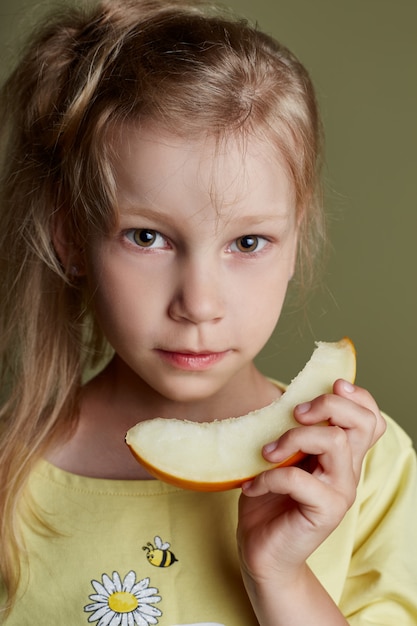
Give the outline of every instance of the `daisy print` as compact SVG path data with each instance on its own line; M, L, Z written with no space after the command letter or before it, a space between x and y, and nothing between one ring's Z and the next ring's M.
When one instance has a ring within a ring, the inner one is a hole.
M158 595L158 589L149 586L150 579L146 578L136 582L136 572L130 571L122 581L118 572L114 572L111 579L107 574L103 574L101 582L94 580L90 581L96 592L88 597L93 602L84 607L84 612L92 612L88 619L90 623L97 622L96 626L145 626L158 624L158 619L163 613L152 604L160 602L162 598Z

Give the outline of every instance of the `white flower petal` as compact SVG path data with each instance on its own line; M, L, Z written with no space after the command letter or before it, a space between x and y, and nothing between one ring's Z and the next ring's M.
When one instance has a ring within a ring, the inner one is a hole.
M136 591L140 591L145 589L148 587L150 582L150 578L145 578L138 582L137 585L134 586L135 590L135 594L136 596ZM132 592L133 594L133 590L132 588Z
M161 601L161 597L159 596L149 596L151 597L144 598L140 598L139 601L139 605L144 605L148 604L157 603Z
M108 605L107 600L104 604L103 602L98 602L90 604L84 607L84 611L87 612L99 610L102 608L108 608Z
M118 613L114 613L112 618L108 626L120 626L122 617L122 614Z
M109 596L116 591L116 589L115 585L108 575L107 574L103 574L102 579L103 584L105 589Z
M140 581L134 585L131 589L130 592L137 597L138 597L138 592L141 592L143 589L142 581ZM140 598L140 593L139 596Z
M158 589L154 587L145 587L139 588L139 583L132 588L131 593L135 595L137 597L145 597L153 593L158 593Z
M107 594L106 595L102 594L91 594L88 598L92 600L101 603L108 603L108 598L109 598Z
M101 620L105 615L109 613L113 613L109 608L108 606L104 606L106 607L102 607L99 609L87 619L89 620L87 621L92 622L97 620Z
M92 579L91 583L97 593L105 597L106 601L114 590L113 589L109 592L99 581L93 580Z
M162 612L157 608L156 607L143 605L141 603L136 610L141 612L143 615L154 616L161 616Z
M138 626L148 626L149 622L144 618L142 616L140 612L136 609L133 613L135 621L135 624Z
M135 593L135 597L138 601L139 602L160 602L161 600L160 596L156 595L158 591L158 589L149 589L148 591L144 591L141 593Z
M151 616L147 616L146 619L149 625L150 624L158 624L158 619L155 617Z
M104 616L103 617L97 626L109 626L113 619L115 614L113 610L109 610L109 613Z
M135 584L136 580L136 575L134 571L130 571L125 577L123 581L123 590L128 592L132 592L131 591Z
M117 592L121 592L122 590L122 584L120 576L118 572L114 571L113 574L113 581L115 589Z

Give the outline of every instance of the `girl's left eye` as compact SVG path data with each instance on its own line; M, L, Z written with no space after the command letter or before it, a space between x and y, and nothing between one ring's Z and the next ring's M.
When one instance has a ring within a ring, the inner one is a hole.
M145 248L162 248L166 247L166 241L164 237L157 231L150 229L142 228L144 229L132 229L127 231L126 234L127 239L132 243L140 247Z
M231 248L232 252L238 252L245 253L258 252L267 244L267 240L263 237L255 235L245 235L238 238L232 243Z

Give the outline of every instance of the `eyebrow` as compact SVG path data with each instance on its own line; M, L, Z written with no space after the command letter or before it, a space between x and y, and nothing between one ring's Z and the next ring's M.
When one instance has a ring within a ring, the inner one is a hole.
M131 207L127 208L123 208L123 213L133 217L141 217L160 220L167 223L174 223L176 219L175 215L161 211L157 209L152 209L145 207ZM256 225L266 222L285 221L291 216L291 211L289 210L282 213L267 213L259 215L240 215L237 213L236 217L242 226L249 225ZM233 221L235 217L232 213L227 216L228 220ZM223 215L219 212L219 218Z
M170 215L157 209L153 209L142 206L135 207L119 207L119 211L123 212L123 213L133 217L145 217L165 219L170 218Z
M291 214L289 210L284 213L273 213L257 215L251 215L239 216L239 221L242 225L249 224L257 224L267 222L273 222L278 220L283 221L288 219Z

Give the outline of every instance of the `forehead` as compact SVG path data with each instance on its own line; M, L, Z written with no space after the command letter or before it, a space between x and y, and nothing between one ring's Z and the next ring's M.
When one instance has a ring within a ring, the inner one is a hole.
M252 202L266 204L268 208L288 211L295 207L294 189L283 158L279 151L265 141L250 135L232 134L219 138L205 134L190 138L172 134L151 126L141 127L126 124L115 129L112 134L113 150L113 164L118 204L124 206L140 202L150 206L164 204L176 195L187 196L187 202L194 202L196 210L210 207L221 213Z

